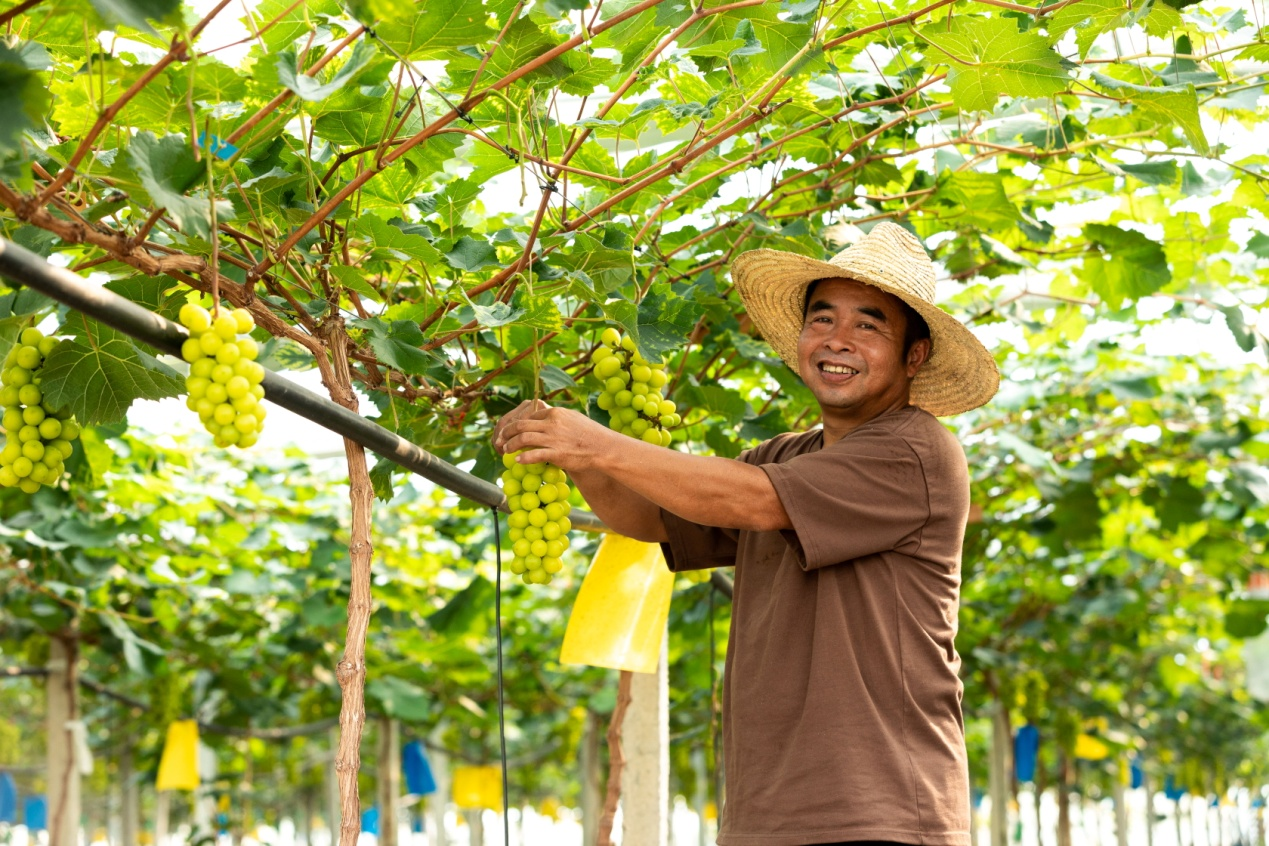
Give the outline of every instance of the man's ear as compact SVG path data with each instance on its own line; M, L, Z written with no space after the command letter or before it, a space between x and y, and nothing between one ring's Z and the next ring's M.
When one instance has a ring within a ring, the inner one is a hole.
M923 338L914 342L909 350L906 359L908 378L913 378L929 358L932 348L931 339Z

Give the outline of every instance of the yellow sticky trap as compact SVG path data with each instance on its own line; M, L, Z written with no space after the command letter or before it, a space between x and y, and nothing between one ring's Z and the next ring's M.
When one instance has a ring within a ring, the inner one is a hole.
M502 810L502 791L501 768L492 766L466 766L456 768L453 773L453 800L458 807L463 808Z
M200 784L197 763L198 730L196 722L191 719L169 723L166 740L161 757L156 785L156 790L196 790Z
M575 602L562 645L561 662L645 673L656 672L668 616L674 581L658 545L641 542L616 534L608 534L602 540Z
M1080 734L1077 738L1074 753L1076 758L1093 761L1102 760L1108 757L1110 753L1109 747L1099 739L1087 734Z

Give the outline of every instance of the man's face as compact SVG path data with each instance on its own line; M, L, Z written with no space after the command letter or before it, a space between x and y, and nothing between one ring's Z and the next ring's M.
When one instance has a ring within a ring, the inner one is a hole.
M917 341L905 357L903 346L907 320L900 300L872 286L844 279L830 279L819 282L813 289L798 344L798 360L801 376L821 406L826 425L835 420L852 428L889 410L907 406L911 381L929 353L929 341Z

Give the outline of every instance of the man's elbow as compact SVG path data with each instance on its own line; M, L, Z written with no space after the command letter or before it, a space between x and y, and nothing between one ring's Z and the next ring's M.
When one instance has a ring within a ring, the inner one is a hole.
M788 514L778 497L772 490L772 497L758 507L746 512L744 519L749 524L742 527L751 531L775 531L792 530L793 526Z

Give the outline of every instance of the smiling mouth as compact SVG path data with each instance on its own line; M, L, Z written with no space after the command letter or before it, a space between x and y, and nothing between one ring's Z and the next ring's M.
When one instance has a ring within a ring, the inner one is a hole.
M849 375L857 375L859 371L843 365L839 365L822 362L818 365L821 372L830 374Z

